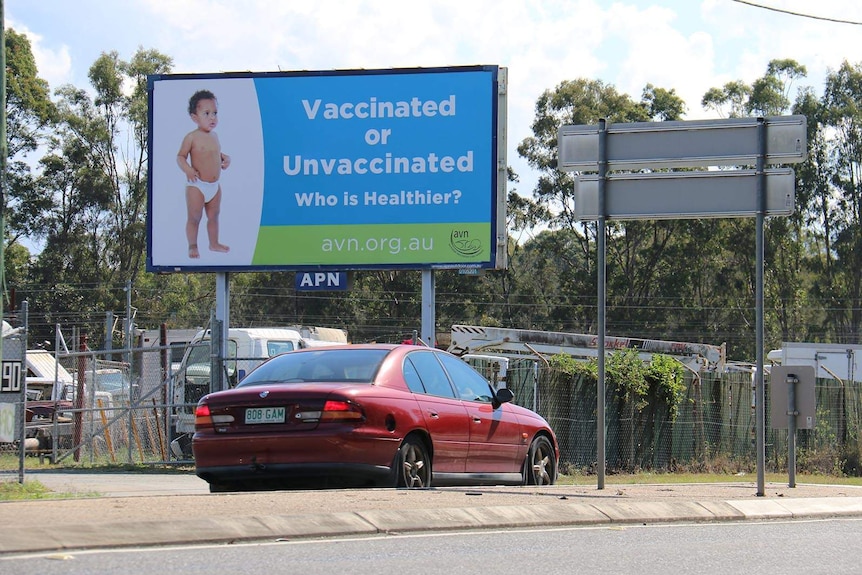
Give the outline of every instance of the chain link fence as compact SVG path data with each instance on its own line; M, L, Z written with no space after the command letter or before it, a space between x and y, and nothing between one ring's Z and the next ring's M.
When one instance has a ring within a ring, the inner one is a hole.
M730 371L721 373L686 373L684 399L675 418L670 417L668 407L651 400L640 406L628 402L613 389L606 389L605 442L608 469L623 472L643 470L743 472L755 470L755 442L756 424L754 375L748 371ZM533 409L546 418L559 438L562 470L591 472L596 465L597 425L597 383L550 369L542 360L510 360L505 383L515 393L516 403ZM862 383L819 378L816 382L817 417L814 429L797 429L797 467L812 473L860 475L860 428L862 424ZM765 377L766 398L765 441L767 464L775 471L786 471L788 442L787 429L773 429L770 420L770 379ZM490 366L471 361L486 377L491 378Z
M31 455L57 463L76 464L163 463L170 461L169 448L173 405L168 396L172 381L162 361L169 348L149 347L117 351L81 351L52 354L57 361L55 381L27 384L33 399L29 411L33 412L27 423L26 435L30 440L27 451Z
M198 396L210 390L187 385L178 398L169 354L177 350L158 346L115 351L82 351L57 354L59 395L52 397L46 386L36 402L42 408L29 410L26 430L28 455L62 464L191 464L188 434L175 432L179 413L192 418ZM684 399L673 419L665 406L649 400L643 405L628 404L613 388L606 391L606 450L608 470L624 472L641 470L754 471L755 459L754 377L748 371L717 373L686 374ZM596 383L555 371L539 359L510 359L502 372L498 362L481 359L469 361L489 379L514 391L515 403L533 409L547 419L559 438L562 471L590 472L596 465ZM834 474L860 475L860 427L862 420L862 383L818 378L816 387L817 413L815 428L797 431L797 466L800 470ZM772 429L769 420L769 381L766 377L766 463L776 471L787 469L787 429ZM15 453L15 445L3 444L4 452ZM35 386L29 389L35 401L39 392ZM209 358L209 342L200 351ZM239 358L222 368L229 372Z

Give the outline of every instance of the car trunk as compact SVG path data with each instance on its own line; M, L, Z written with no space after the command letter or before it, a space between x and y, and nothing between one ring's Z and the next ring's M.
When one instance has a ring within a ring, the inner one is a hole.
M310 385L295 384L287 385L261 385L251 386L247 389L240 388L232 390L229 395L213 394L206 399L213 422L213 427L217 433L240 433L244 434L267 433L289 433L315 430L318 426L327 400L334 390L341 388L344 384L316 384Z

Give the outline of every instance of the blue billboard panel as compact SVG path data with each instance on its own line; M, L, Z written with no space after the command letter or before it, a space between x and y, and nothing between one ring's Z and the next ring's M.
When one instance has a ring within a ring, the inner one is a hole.
M210 75L166 75L150 77L150 182L148 212L148 269L152 271L201 271L275 269L346 269L456 267L498 267L499 238L505 231L505 145L498 134L504 133L505 111L499 84L506 78L495 65L451 68Z

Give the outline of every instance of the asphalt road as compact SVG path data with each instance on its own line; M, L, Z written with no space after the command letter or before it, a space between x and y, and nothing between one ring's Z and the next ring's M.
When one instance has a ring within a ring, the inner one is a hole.
M430 575L471 574L519 575L537 571L547 575L581 573L595 575L631 573L642 575L723 575L729 573L804 573L812 575L859 572L860 556L854 551L862 530L861 518L841 519L703 523L685 523L614 526L609 525L472 531L448 533L387 534L323 540L315 539L289 540L250 544L175 546L96 551L75 551L8 557L0 556L0 572L76 575L160 575L168 571L188 575L220 573L241 573L245 575L270 575L274 573L302 573L306 575L401 573L407 571Z

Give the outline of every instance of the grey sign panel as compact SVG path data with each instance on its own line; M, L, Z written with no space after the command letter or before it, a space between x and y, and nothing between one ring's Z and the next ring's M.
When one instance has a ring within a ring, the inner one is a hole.
M760 150L757 136L758 122L756 118L734 118L715 120L621 123L608 123L606 128L608 169L613 170L632 170L650 168L664 168L755 165ZM785 164L804 162L807 155L807 125L805 115L766 117L766 164ZM558 169L565 171L597 171L599 159L599 131L597 125L569 125L560 127L558 134Z
M769 379L770 387L770 411L771 427L777 429L787 429L789 425L789 386L794 385L794 408L797 413L795 422L795 426L799 429L813 429L816 422L815 371L813 366L771 366Z
M610 219L665 219L743 217L757 215L757 176L755 170L716 170L712 171L618 174L609 174L605 188L605 216ZM795 181L793 169L787 168L766 170L766 216L790 215L795 210ZM575 184L575 216L582 220L595 220L599 218L598 176L594 174L579 174Z

